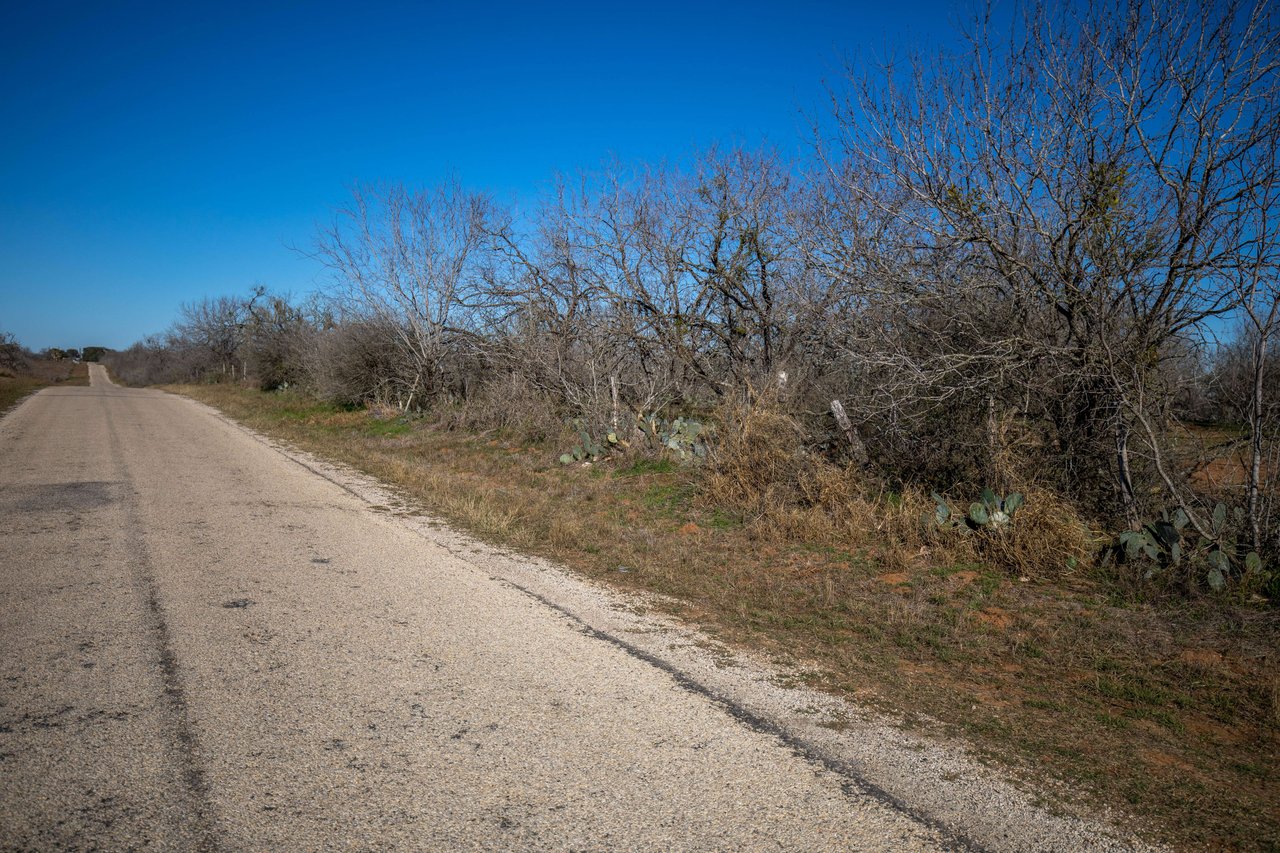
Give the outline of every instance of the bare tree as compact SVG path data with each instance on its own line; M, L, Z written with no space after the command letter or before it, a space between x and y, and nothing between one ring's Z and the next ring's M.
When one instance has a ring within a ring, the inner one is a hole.
M256 304L266 296L266 288L256 285L247 298L234 296L207 297L199 301L182 305L172 333L182 347L192 350L197 359L198 369L217 371L219 375L234 379L238 360L243 378L245 371L243 347L246 341L246 329Z
M464 191L455 181L416 193L401 186L354 188L352 202L318 238L314 254L333 274L333 292L349 319L365 319L393 333L411 369L408 386L396 390L401 406L408 409L418 395L432 398L456 391L447 378L451 350L468 345L476 336L469 320L481 279L473 261L485 235L483 223L488 203L484 196Z
M899 347L878 348L945 398L949 394L1014 385L1016 393L987 396L998 407L1017 405L1052 424L1055 443L1073 467L1069 479L1082 483L1102 448L1110 443L1109 477L1124 513L1135 523L1140 509L1134 481L1134 429L1141 435L1143 455L1177 501L1185 498L1163 462L1164 361L1198 337L1207 319L1228 314L1237 303L1228 273L1249 254L1250 239L1235 226L1256 205L1270 166L1260 154L1277 146L1277 39L1271 7L1121 1L1080 7L1032 3L1003 39L993 31L990 13L975 20L965 55L887 66L879 76L857 80L850 95L836 104L841 134L827 152L829 196L844 222L866 213L888 240L833 274L891 311L922 345L916 354Z
M0 369L12 373L22 372L27 369L28 365L27 355L24 349L13 335L7 332L0 332Z
M822 312L825 290L815 286L799 244L793 169L771 151L710 150L683 167L668 166L630 170L615 164L571 182L562 179L530 218L534 226L528 234L516 231L510 219L493 223L494 248L499 259L491 292L511 326L512 369L526 371L537 365L533 382L560 395L572 410L599 412L610 409L615 422L619 403L647 412L675 400L691 402L741 387L803 357L796 345L806 337L805 321Z
M243 345L245 364L262 389L270 390L297 383L302 379L304 369L303 358L308 343L317 328L304 305L296 304L287 296L263 292L248 303Z
M1280 207L1280 175L1276 168L1280 152L1273 146L1260 152L1258 178L1247 186L1248 202L1236 224L1239 242L1248 248L1229 267L1242 318L1240 341L1247 348L1244 360L1246 416L1249 432L1249 451L1245 482L1246 508L1250 542L1255 549L1262 548L1267 537L1279 535L1266 524L1272 508L1263 502L1267 494L1264 461L1267 455L1267 432L1276 428L1272 410L1276 403L1267 393L1274 390L1275 371L1268 359L1280 345Z

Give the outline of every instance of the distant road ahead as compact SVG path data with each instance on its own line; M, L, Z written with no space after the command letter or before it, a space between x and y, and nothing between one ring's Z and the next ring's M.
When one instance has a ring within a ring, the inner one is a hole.
M846 791L845 780L737 720L663 671L588 633L554 609L501 582L189 401L163 393L114 387L100 366L90 364L92 387L47 389L0 421L0 817L0 849L316 850L321 849L711 849L902 850L934 847L933 831L872 798Z

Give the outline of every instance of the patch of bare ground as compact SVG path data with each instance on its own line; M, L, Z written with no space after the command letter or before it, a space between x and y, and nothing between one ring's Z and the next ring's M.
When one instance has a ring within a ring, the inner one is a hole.
M1185 848L1275 849L1280 846L1280 612L1226 598L1146 604L1120 595L1102 579L1080 571L1035 571L1036 551L1008 544L1013 553L980 553L928 541L918 522L929 500L909 495L881 495L876 513L849 497L847 517L797 508L751 514L720 504L699 469L643 460L568 467L556 462L560 448L509 434L471 434L359 411L340 411L293 394L270 394L223 385L177 388L259 431L395 484L428 510L487 540L552 559L605 583L669 596L672 610L725 642L813 663L813 686L899 712L906 720L964 740L988 759L1069 783L1071 795L1089 804L1117 806L1147 822L1154 838Z

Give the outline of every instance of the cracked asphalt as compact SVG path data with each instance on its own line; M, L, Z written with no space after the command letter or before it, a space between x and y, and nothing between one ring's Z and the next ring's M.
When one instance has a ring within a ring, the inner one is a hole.
M92 387L47 389L0 421L0 780L0 848L11 850L414 850L941 849L966 845L939 825L868 791L748 715L737 713L686 677L587 627L551 602L502 579L303 465L188 400L158 392L115 387L91 364Z

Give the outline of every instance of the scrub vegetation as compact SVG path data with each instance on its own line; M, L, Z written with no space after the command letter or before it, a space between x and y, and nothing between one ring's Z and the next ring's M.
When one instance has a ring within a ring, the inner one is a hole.
M28 395L42 388L57 384L74 385L88 385L87 365L78 362L79 352L72 350L73 356L63 349L51 349L39 354L32 352L21 345L12 335L0 332L0 413L4 412Z
M1273 4L1027 4L1007 31L981 15L967 27L968 50L848 71L806 157L790 160L772 148L714 148L673 163L612 165L559 180L528 208L509 208L454 181L427 189L360 185L309 250L328 273L324 290L300 302L263 289L187 305L171 331L103 359L130 384L173 383L254 425L403 485L430 509L482 535L556 558L593 576L673 595L683 613L734 639L803 661L823 687L928 718L996 755L1076 781L1086 793L1154 817L1164 836L1196 845L1280 846L1275 774L1280 706L1280 276L1280 33Z

